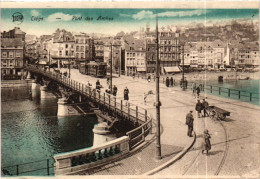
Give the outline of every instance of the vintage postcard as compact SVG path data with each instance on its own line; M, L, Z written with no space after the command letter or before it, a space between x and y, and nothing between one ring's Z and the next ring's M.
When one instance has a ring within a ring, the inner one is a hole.
M178 1L176 2L36 2L1 2L1 177L55 177L66 178L70 176L84 177L125 178L260 178L260 147L259 52L259 3L255 1L215 1Z

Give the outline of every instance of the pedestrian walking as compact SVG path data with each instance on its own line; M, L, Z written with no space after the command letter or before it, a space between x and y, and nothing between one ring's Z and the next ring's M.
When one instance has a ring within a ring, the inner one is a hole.
M110 78L108 76L107 79L107 85L109 85Z
M211 150L211 145L210 138L211 138L210 134L209 134L207 129L204 130L203 139L203 146L202 153L203 155L205 150L206 150L206 154L208 157L208 151Z
M203 107L204 117L206 117L206 114L208 116L207 110L209 105L208 103L204 98L202 104Z
M135 74L134 72L132 76L133 78L134 80L135 78Z
M171 77L170 80L170 86L173 87L173 77Z
M196 83L193 83L192 86L192 95L195 96L196 99Z
M32 100L32 92L33 91L29 90L29 100L33 101Z
M166 79L166 87L169 87L169 81L170 83L168 76Z
M192 137L194 137L192 135L193 127L193 123L194 119L192 113L194 111L191 110L186 116L186 125L188 125L188 129L187 136Z
M198 113L198 118L200 118L201 112L201 111L203 108L202 103L200 101L199 99L196 105L195 109Z
M116 85L114 85L113 90L113 96L116 96L117 94L117 89Z
M151 76L149 74L147 79L149 83L151 80Z
M201 96L200 95L200 89L199 85L196 89L197 97Z
M144 97L143 95L144 99L144 104L146 104L146 99L148 95L148 93L147 95L144 91Z
M101 86L99 80L97 80L96 85L96 89L99 90L100 90Z
M129 99L129 89L126 87L125 86L124 93L124 100L128 101Z

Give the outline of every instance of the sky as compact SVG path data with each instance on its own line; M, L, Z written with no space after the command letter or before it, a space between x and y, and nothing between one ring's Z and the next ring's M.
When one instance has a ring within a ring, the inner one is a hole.
M156 14L158 15L159 27L163 26L174 25L180 26L192 23L201 23L206 24L218 22L222 22L241 19L258 20L259 16L259 12L258 9L125 9L58 9L15 9L1 8L1 31L6 31L19 26L25 33L39 36L45 34L52 34L57 28L64 29L72 32L99 33L114 35L121 31L127 32L139 30L141 27L145 27L147 23L150 25L151 29L155 29L155 20ZM18 12L23 15L23 21L16 21L14 23L12 15Z

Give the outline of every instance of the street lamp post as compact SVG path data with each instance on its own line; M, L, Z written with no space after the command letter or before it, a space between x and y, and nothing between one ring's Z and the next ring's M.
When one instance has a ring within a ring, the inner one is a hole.
M182 80L183 84L182 82L183 86L183 91L185 87L184 80L184 45L182 45Z
M68 78L70 78L71 74L71 57L69 60L69 73Z
M111 44L111 49L110 62L110 92L112 95L112 42Z
M50 49L49 52L49 73L50 71L50 64L51 66L50 61Z
M156 156L157 159L161 159L161 151L160 134L160 108L161 102L160 104L159 89L159 70L160 66L159 61L159 46L158 29L158 16L156 16L156 42L157 48L156 46L157 51L156 62L156 114L157 124L156 129L157 127L156 134L156 150L157 148L156 153L157 153Z

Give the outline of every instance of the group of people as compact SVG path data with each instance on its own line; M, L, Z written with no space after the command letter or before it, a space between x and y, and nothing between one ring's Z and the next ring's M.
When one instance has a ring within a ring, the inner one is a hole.
M208 155L209 150L211 150L211 144L210 139L211 137L208 130L206 129L205 128L203 135L202 149L202 153L203 155L205 150L206 151L206 155ZM194 137L192 136L193 128L194 118L192 114L193 111L191 110L186 116L186 125L188 126L188 130L187 135L190 137Z
M169 77L166 77L166 87L170 87L169 86L173 87L173 83L174 81L172 77L169 79Z
M203 109L204 116L203 117L209 116L208 115L207 111L209 104L204 98L202 104L199 99L198 101L197 99L197 103L196 104L195 109L198 113L198 118L202 117L201 116L201 112Z

